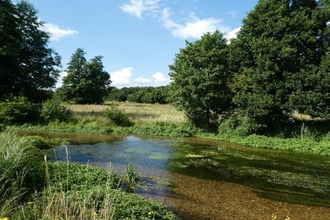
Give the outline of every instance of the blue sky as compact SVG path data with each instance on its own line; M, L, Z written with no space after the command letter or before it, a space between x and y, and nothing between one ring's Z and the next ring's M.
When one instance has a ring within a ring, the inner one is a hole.
M46 22L43 29L51 34L49 46L55 50L62 58L63 71L60 75L65 76L65 70L72 54L79 48L83 48L86 53L86 58L90 59L99 55L103 56L104 70L109 73L112 81L111 86L121 87L140 86L157 86L166 85L170 83L168 65L173 64L175 56L181 48L185 48L185 40L194 41L200 38L204 33L219 30L226 36L232 36L242 24L242 19L246 17L246 13L252 10L259 0L179 0L65 0L29 0L37 10L39 19ZM61 86L61 77L56 85Z

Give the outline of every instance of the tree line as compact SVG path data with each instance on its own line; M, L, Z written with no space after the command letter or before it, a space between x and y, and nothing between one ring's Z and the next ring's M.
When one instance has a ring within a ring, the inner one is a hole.
M175 56L173 64L169 65L171 81L169 86L155 88L149 87L119 88L111 87L110 75L103 69L102 56L96 56L88 61L85 57L85 51L79 47L73 54L66 70L68 74L63 80L63 85L56 91L56 95L63 101L82 104L102 103L106 100L129 101L151 103L171 103L180 110L184 111L189 121L198 126L207 127L220 124L224 118L233 121L232 127L238 124L244 125L247 133L257 133L268 134L294 122L293 112L297 112L309 115L313 118L329 119L330 115L330 27L330 0L260 0L252 11L248 13L236 38L229 42L220 31L204 34L200 39L193 42L186 41L186 47L181 49ZM39 102L48 98L59 76L60 56L48 46L49 35L40 29L43 23L38 19L36 10L30 3L23 1L14 4L9 0L2 0L0 10L0 102L11 96L23 95L33 102Z
M125 87L121 88L111 87L109 89L108 97L107 95L106 100L112 101L127 102L125 101L141 103L158 104L168 104L168 92L169 86L160 86L158 87Z

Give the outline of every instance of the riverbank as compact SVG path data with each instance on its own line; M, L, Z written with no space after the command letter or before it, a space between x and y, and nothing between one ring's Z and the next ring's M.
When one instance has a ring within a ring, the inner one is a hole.
M69 162L69 158L66 162L50 162L40 148L47 146L48 141L39 137L19 137L10 133L0 133L0 219L8 219L12 220L27 219L59 219L74 220L79 219L83 220L88 219L162 219L175 220L180 219L169 208L162 204L155 201L143 199L132 193L127 193L121 189L121 185L131 183L126 179L134 176L134 170L128 169L123 177L119 176L111 170L111 165L107 170L86 165L80 165Z
M82 133L103 134L112 133L126 135L130 134L156 136L180 137L182 138L195 136L197 137L230 142L246 146L259 148L289 150L288 151L309 153L327 156L330 156L330 126L328 122L320 120L312 121L311 119L297 115L297 121L295 126L279 132L277 136L247 135L239 135L239 127L231 129L226 121L222 123L225 126L221 126L217 132L210 132L197 128L186 122L183 112L178 111L171 105L148 104L130 103L112 103L108 105L63 105L68 109L73 112L73 119L66 122L53 121L43 125L27 125L7 127L7 130L58 132L75 132ZM110 109L115 110L112 114L123 116L127 116L128 124L122 125L114 123L102 113Z

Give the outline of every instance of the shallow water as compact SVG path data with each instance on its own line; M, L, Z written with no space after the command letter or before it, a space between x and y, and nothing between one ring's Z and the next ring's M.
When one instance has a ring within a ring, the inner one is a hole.
M118 173L123 173L127 164L133 163L138 174L143 176L133 192L145 197L158 200L170 206L185 219L229 219L233 215L233 219L271 219L272 214L277 213L291 217L305 214L303 218L296 219L323 219L328 212L330 217L330 161L328 157L282 151L249 148L224 142L211 141L193 138L189 139L168 139L144 138L132 136L124 137L115 136L112 140L108 135L105 141L78 143L57 147L48 153L52 160L67 160L67 150L70 161L84 164L88 164L106 168L110 162L113 170ZM254 214L250 212L255 207Z

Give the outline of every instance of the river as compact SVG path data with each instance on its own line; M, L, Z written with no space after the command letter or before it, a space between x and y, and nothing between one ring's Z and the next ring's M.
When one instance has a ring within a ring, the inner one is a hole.
M52 160L67 160L66 150L68 151L70 161L105 168L110 164L113 171L122 174L129 163L133 164L141 178L134 190L135 193L149 199L154 199L164 203L169 206L183 219L271 219L277 217L277 219L330 219L330 158L328 157L293 152L250 148L225 142L213 141L195 138L179 139L168 139L152 137L120 136L100 136L86 135L82 137L76 136L67 136L73 143L66 146L59 146L48 153Z

